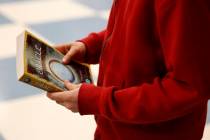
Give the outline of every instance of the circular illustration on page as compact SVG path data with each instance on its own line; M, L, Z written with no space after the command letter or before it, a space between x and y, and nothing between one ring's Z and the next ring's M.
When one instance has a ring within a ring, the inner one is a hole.
M76 74L77 74L71 67L63 64L56 60L50 60L49 63L49 67L50 71L53 75L54 76L60 80L62 81L67 80L71 82L72 83L76 83L74 82L78 81Z
M65 79L66 80L67 80L71 82L71 83L75 83L75 84L80 82L80 80L79 76L76 71L72 66L68 65L66 65L62 64L62 56L61 56L53 50L51 48L47 48L45 53L49 55L45 55L44 60L44 66L47 72L49 72L51 76L52 76L59 81L63 83Z

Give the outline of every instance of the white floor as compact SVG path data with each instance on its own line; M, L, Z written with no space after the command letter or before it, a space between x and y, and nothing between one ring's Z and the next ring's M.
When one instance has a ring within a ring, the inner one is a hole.
M71 113L71 112L53 102L49 101L45 95L41 95L10 101L12 102L5 102L0 104L0 131L5 140L92 140L93 138L95 123L92 116L81 117L80 115Z
M82 37L91 31L97 31L101 29L105 26L109 11L109 7L112 0L42 0L0 0L0 78L0 140L92 140L95 127L93 116L81 116L78 114L74 114L64 108L49 100L42 91L27 86L16 81L15 68L15 58L16 36L26 28L44 37L52 43L61 43L71 41L80 37ZM203 140L210 140L210 123L206 125L206 126ZM93 66L94 74L95 80L97 76L97 66Z

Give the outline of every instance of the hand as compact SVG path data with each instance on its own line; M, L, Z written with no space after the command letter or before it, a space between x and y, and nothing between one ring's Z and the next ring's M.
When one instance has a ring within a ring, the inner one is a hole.
M73 112L75 112L75 113L79 111L78 108L78 96L79 90L81 86L81 84L78 85L72 84L68 81L66 81L64 82L65 86L70 90L68 91L61 92L47 93L48 98L49 98L55 101L59 104L65 107Z
M65 55L63 58L63 62L64 64L68 64L71 60L74 60L82 62L84 61L86 50L85 44L81 42L72 42L74 43L59 45L55 46L56 49Z

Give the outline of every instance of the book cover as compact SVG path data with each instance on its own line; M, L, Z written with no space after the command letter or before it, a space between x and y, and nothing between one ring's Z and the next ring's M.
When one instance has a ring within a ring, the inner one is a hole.
M18 80L27 83L31 85L42 89L49 92L62 91L67 90L64 84L64 80L67 80L74 84L77 84L85 82L88 83L92 83L92 78L89 65L72 61L69 65L64 65L62 62L63 54L62 54L42 40L31 33L25 30L22 34L17 37L17 57L16 55L17 63L17 72Z

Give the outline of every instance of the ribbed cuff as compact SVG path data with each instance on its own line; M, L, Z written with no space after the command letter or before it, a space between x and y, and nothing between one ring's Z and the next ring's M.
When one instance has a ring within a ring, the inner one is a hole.
M99 104L101 88L99 87L97 87L91 84L82 84L82 86L80 88L78 98L78 103L79 111L80 115L94 115L92 114L96 115L99 114Z
M103 31L99 33L92 33L88 35L89 36L79 40L77 40L84 43L86 47L86 54L85 59L87 62L88 63L94 64L98 63L100 55L101 47L103 43L104 35L105 31Z
M89 51L90 47L92 48L94 46L98 46L99 41L98 43L97 41L98 39L96 34L93 33L91 34L87 37L80 39L79 41L83 42L86 46Z
M100 55L100 43L97 35L93 33L91 34L87 37L80 40L77 40L85 44L86 50L85 58L86 62L91 64L98 63L98 59Z

